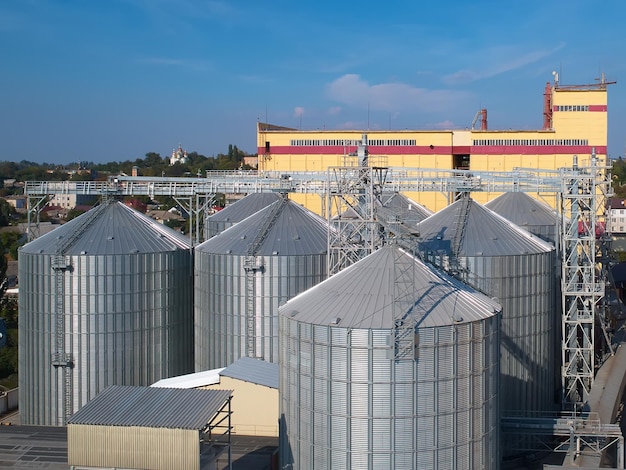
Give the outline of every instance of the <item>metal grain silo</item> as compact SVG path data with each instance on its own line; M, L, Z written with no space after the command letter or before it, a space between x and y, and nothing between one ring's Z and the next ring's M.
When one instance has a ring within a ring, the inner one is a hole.
M546 204L522 192L508 192L501 195L485 204L486 207L522 228L539 237L551 243L556 245L557 235L557 224L558 216L555 210Z
M456 280L427 266L395 245L388 245L294 298L280 308L280 468L309 469L497 469L499 464L499 422L498 405L500 304Z
M252 193L232 204L228 205L223 209L207 218L206 222L206 239L211 238L235 224L256 213L260 210L275 202L281 198L280 194L269 192L262 192L258 193Z
M105 202L86 213L22 247L19 253L19 395L20 416L22 424L45 425L63 425L68 417L109 385L125 385L146 386L160 379L190 372L193 368L192 259L187 238L118 202Z
M195 295L194 299L195 329L195 370L200 371L227 366L241 357L248 356L276 363L278 352L278 307L292 297L327 278L328 224L323 219L285 197L196 247L195 252Z
M390 193L392 194L383 193L382 198L382 207L384 215L393 214L397 219L397 221L409 226L413 226L433 214L431 211L401 193Z
M557 327L554 295L556 282L554 247L467 197L461 199L426 219L417 226L420 236L419 249L424 259L454 274L476 289L498 299L502 306L501 387L503 415L515 415L554 410L557 396L556 371L558 366L555 354L553 330Z

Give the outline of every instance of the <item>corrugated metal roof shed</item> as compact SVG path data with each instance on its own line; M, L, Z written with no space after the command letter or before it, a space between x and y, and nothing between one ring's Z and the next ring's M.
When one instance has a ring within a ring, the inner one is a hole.
M272 388L278 389L279 385L279 365L276 363L272 363L257 359L248 357L242 357L221 371L220 375L243 381L266 386Z
M21 251L36 254L55 254L58 244L72 236L87 220L84 230L74 242L64 251L64 255L99 255L164 252L173 251L180 249L189 249L189 239L183 235L161 224L120 202L113 201L99 205L82 215L60 226L55 230L36 239L22 247Z
M260 192L258 193L251 193L235 203L228 205L208 218L209 223L214 222L226 222L237 223L282 198L279 194L270 192Z
M419 326L432 327L479 320L488 317L501 310L500 304L486 296L475 291L464 284L428 266L404 251L396 245L389 245L377 251L289 301L279 309L281 315L294 317L299 321L315 324L336 325L343 328L393 328L395 317L394 301L400 288L409 292L401 310L419 318Z
M151 387L170 388L178 388L185 389L196 388L204 386L218 384L220 380L220 374L224 368L218 368L211 370L188 374L183 375L160 380L151 385Z
M487 208L506 218L508 220L521 227L541 225L556 225L557 221L557 215L555 211L546 204L533 198L527 194L522 192L508 192L501 195L485 204Z
M326 221L312 212L296 203L287 200L267 234L254 254L267 256L272 255L288 256L326 253L328 244L328 225ZM223 254L246 255L249 247L263 230L266 219L277 204L283 204L282 200L274 203L226 230L196 247L196 251L217 254Z
M420 236L419 244L422 250L437 253L451 254L451 243L455 236L457 230L463 227L464 232L461 243L459 256L501 256L548 252L554 249L552 245L531 234L513 223L478 203L470 199L467 216L460 213L463 209L462 200L457 201L429 217L417 225ZM459 224L461 220L465 220L464 226Z
M232 390L210 390L123 386L113 385L103 391L71 417L67 424L101 425L106 426L129 426L197 430L203 429L206 425L222 408L232 394Z

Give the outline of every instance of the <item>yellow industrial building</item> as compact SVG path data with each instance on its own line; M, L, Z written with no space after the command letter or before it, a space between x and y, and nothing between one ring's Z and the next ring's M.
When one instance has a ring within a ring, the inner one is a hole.
M301 130L262 123L257 124L258 160L258 171L285 174L297 172L320 172L334 166L350 166L355 164L355 159L350 160L363 136L367 135L370 165L394 168L509 172L517 168L540 170L553 170L572 165L573 155L578 155L581 164L585 163L594 149L599 160L605 160L607 152L607 84L603 77L598 83L583 85L561 85L556 75L554 83L547 83L543 93L543 127L536 130L489 130L487 123L487 109L479 110L471 129L432 130ZM445 196L434 192L406 194L412 199L434 212L449 204ZM315 212L321 212L320 196L310 194L293 194L293 198ZM497 193L476 193L471 196L479 202L484 203L496 197Z

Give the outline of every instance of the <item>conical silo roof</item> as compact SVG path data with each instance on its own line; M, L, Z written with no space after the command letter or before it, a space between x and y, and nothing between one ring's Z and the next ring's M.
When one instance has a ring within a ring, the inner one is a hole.
M63 246L63 255L101 255L135 253L149 253L173 251L179 249L189 249L190 245L188 238L183 235L131 208L118 201L103 202L87 212L23 246L21 252L37 254L56 254L59 247Z
M478 203L470 198L467 202L461 199L432 215L417 225L420 234L419 243L421 250L435 253L452 255L452 243L459 243L459 251L455 256L505 256L536 253L545 253L553 250L553 246Z
M232 224L237 223L243 220L253 214L282 198L279 194L270 192L261 192L257 193L252 193L232 204L228 205L223 209L208 218L209 223L214 222L228 222Z
M285 256L326 253L328 245L328 225L326 221L309 210L286 198L277 201L201 244L196 247L197 252L220 254L248 255L251 246L256 245L252 251L254 255L276 255Z
M416 223L421 221L432 215L432 212L423 206L412 200L401 193L394 193L390 195L383 193L383 208L390 211L398 217L400 221L406 224Z
M554 210L546 204L522 192L506 192L484 205L487 208L506 218L508 220L521 227L545 225L543 226L555 226L557 222L557 216Z
M494 300L473 290L464 284L426 265L396 245L387 245L317 285L293 298L280 308L280 313L302 322L321 325L336 325L343 328L393 328L399 309L402 316L413 315L419 327L432 327L474 321L490 317L501 310L500 305ZM403 301L393 305L399 291L404 293Z

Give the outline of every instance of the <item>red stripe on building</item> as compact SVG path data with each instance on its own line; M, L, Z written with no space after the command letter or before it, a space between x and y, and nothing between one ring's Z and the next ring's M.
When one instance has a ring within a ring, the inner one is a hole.
M594 146L523 146L431 146L385 146L369 146L368 151L370 156L401 155L450 155L459 154L482 155L536 155L577 154L583 155L591 153ZM274 155L334 155L355 154L357 146L271 146L269 154ZM596 154L606 154L607 146L595 146ZM260 155L265 154L265 147L257 147Z
M417 154L424 155L452 154L452 146L374 146L370 145L367 152L371 155L413 155ZM357 146L270 146L270 154L287 154L298 155L302 154L317 155L343 155L357 152ZM258 152L261 154L265 153L265 147L258 147Z
M473 146L471 155L544 155L573 154L586 155L591 154L594 147L597 154L606 154L607 146L520 146Z

